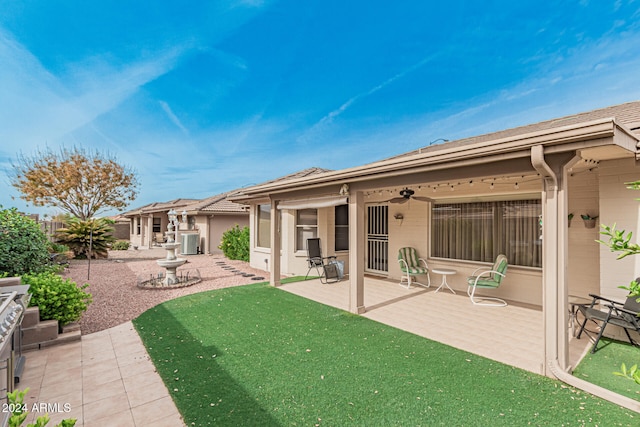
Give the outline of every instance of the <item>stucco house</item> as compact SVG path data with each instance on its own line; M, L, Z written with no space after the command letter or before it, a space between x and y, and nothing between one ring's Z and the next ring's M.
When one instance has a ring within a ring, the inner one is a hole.
M202 200L194 199L177 199L166 202L155 202L121 214L130 221L130 240L132 244L142 248L156 246L163 243L168 224L168 214L171 209L175 210L180 218L186 215L186 222L182 222L179 227L178 242L183 234L197 234L197 246L199 253L211 254L222 253L218 248L223 232L236 225L243 227L249 225L249 214L246 206L228 201L226 198L229 193L222 193Z
M618 288L640 275L640 257L616 260L616 255L597 243L599 227L590 228L579 219L582 214L598 218L598 223L611 224L640 236L640 206L637 192L628 189L624 183L640 179L640 100L529 125L427 147L362 166L278 180L246 188L230 196L230 200L250 206L251 266L270 270L271 284L279 286L281 274L304 275L307 270L306 238L319 236L324 255L334 255L344 261L350 285L349 308L352 313L364 313L365 274L400 281L401 274L396 255L400 247L413 246L428 260L429 268L454 268L458 274L448 278L449 285L465 294L467 277L479 266L490 265L500 252L509 258L509 273L500 287L490 293L513 303L537 307L543 311L545 343L543 373L560 377L568 370L568 295L588 296L590 292L623 301L627 292ZM405 204L389 203L407 188L422 199L410 198ZM568 216L574 214L570 227Z
M223 252L218 247L221 241L223 233L229 229L237 225L241 228L249 226L249 211L247 206L235 203L226 199L229 192L218 194L194 203L187 205L183 209L187 214L187 218L192 218L191 222L192 226L191 231L197 230L199 234L199 245L202 253L209 254L218 254Z

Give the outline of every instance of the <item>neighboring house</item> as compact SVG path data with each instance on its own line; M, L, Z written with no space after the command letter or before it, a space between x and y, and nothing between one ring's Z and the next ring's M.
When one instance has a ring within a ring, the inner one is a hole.
M184 234L198 234L197 241L197 248L199 253L214 254L223 252L218 248L223 232L237 225L243 227L249 225L249 214L246 206L226 200L227 193L223 193L202 200L188 199L178 199L167 202L157 202L121 214L130 221L130 240L132 244L141 247L157 246L165 241L168 222L168 213L172 208L177 212L179 220L186 214L187 223L180 223L178 242Z
M271 210L270 199L268 195L262 195L244 200L243 194L248 190L265 186L277 186L289 181L296 182L325 174L331 170L316 167L312 167L265 182L256 186L230 193L229 199L250 205L250 263L252 267L269 271L271 248L271 219L273 214ZM318 218L315 211L302 209L300 205L298 210L288 209L283 216L281 208L277 213L285 231L281 247L283 256L280 261L282 271L292 275L302 271L306 271L306 239L310 237L318 237L320 232L326 233L329 227L318 227ZM333 196L329 196L327 206L335 204ZM341 202L346 209L346 197L342 197ZM349 252L344 252L340 258L344 259ZM328 210L320 210L325 215ZM320 221L328 221L324 216Z
M249 225L249 211L247 206L235 203L226 199L228 192L213 196L187 206L183 208L187 212L188 218L192 218L195 228L199 233L199 245L201 253L212 254L218 254L223 252L217 247L219 246L224 232L236 226L242 228Z
M112 227L114 230L113 235L116 239L121 240L129 240L131 236L130 235L130 220L120 215L116 215L108 218L114 221Z
M304 275L307 270L306 238L320 237L324 255L335 255L345 261L350 283L350 312L364 313L365 273L399 280L401 275L397 259L398 248L414 246L433 268L454 268L458 274L449 278L449 285L465 293L466 279L478 266L490 265L498 253L505 253L510 260L508 274L501 287L491 293L514 302L541 307L544 319L545 355L543 370L546 374L568 371L568 296L596 293L622 301L627 294L617 286L627 284L640 273L640 256L619 260L605 247L595 242L599 237L598 228L587 228L580 218L581 213L599 217L597 223L612 224L640 236L640 212L637 192L626 188L625 183L639 179L640 105L639 101L428 147L362 166L342 170L287 177L240 190L229 199L250 206L251 266L270 270L271 284L279 286L281 274ZM388 203L407 187L429 202L412 199L402 204ZM576 215L569 228L567 219L570 213Z
M130 219L130 241L132 245L142 248L158 245L164 241L167 230L168 222L168 212L173 209L180 216L185 207L199 201L196 199L177 199L167 202L155 202L120 214L120 216ZM194 229L195 225L194 220L188 219L188 224L182 225L180 229Z

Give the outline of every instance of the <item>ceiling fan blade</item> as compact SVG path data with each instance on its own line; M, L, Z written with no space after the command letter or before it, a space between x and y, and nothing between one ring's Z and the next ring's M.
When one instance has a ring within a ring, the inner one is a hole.
M387 201L390 203L395 203L399 204L406 203L409 199L402 197L396 197L398 198L394 198Z
M429 202L433 202L433 199L432 199L428 197L418 196L411 197L418 201Z

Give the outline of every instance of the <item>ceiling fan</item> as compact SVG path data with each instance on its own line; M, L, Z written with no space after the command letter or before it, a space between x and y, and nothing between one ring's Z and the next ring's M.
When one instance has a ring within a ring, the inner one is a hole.
M396 197L387 201L390 203L396 203L400 204L408 202L410 200L414 200L426 202L433 201L433 199L426 197L418 196L414 196L415 192L414 190L405 187L405 188L399 191L400 197Z

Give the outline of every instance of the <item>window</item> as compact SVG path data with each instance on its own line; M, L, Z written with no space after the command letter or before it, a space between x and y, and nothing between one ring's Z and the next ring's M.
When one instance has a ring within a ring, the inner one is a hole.
M540 234L539 218L541 214L541 200L520 200L518 201L495 201L464 203L435 203L432 208L431 241L431 255L435 257L486 262L493 262L498 254L503 253L507 256L510 264L533 267L541 267L542 245Z
M307 250L307 239L317 237L317 209L302 209L296 211L296 250Z
M339 205L335 207L335 251L345 251L349 249L349 238L348 215L348 205Z
M161 223L162 219L158 217L159 218L154 217L153 220L153 232L156 233L161 232Z
M269 248L271 247L270 240L271 234L270 225L271 221L270 217L271 213L271 207L270 203L265 205L258 205L257 210L257 240L256 244L258 247Z

